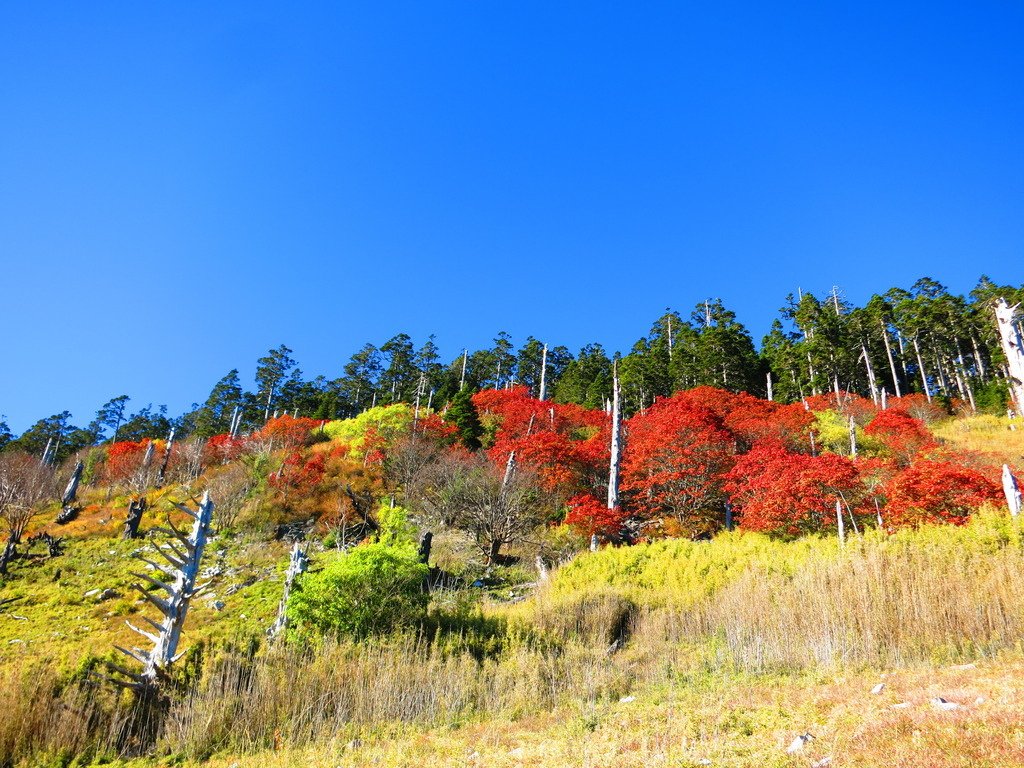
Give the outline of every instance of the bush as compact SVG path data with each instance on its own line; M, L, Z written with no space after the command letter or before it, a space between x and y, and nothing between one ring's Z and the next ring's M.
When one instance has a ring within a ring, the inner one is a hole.
M305 576L298 585L288 608L290 620L299 631L312 630L322 634L364 636L386 633L416 624L426 617L428 596L423 589L429 567L419 562L415 549L410 546L391 546L384 544L365 544L336 557L322 571Z

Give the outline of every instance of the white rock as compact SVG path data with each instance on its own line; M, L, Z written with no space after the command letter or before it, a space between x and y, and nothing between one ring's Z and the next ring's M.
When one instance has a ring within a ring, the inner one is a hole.
M931 699L931 703L936 707L943 710L948 711L954 710L960 708L960 704L945 699L941 697L936 697Z
M881 694L885 687L885 683L878 683L871 689L871 693L875 695Z
M908 702L902 702L894 704L889 708L896 709L901 709L908 708L912 705Z
M635 700L635 696L626 696L621 698L620 698L619 702L622 703L631 703Z
M802 750L806 744L813 740L815 738L811 733L806 733L795 738L791 744L787 747L786 752L789 754L793 754Z
M812 764L811 768L829 768L832 764L832 759L830 756L826 756Z
M977 705L982 704L986 701L986 698L982 696L978 696L980 697L977 697L974 703Z

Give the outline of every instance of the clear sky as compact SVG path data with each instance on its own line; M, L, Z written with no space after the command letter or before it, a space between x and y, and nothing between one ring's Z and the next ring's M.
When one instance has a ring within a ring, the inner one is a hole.
M68 408L83 425L105 400L122 393L181 412L234 366L250 381L259 355L283 342L291 347L305 373L335 376L356 348L407 331L417 343L435 332L445 358L487 345L497 330L577 347L592 340L625 352L667 306L685 313L705 297L721 297L759 341L787 295L799 286L824 295L836 283L852 302L928 275L963 293L985 272L998 282L1024 282L1024 7L1020 2L568 3L470 2L348 3L4 3L0 8L0 279L3 319L0 407L16 434L43 416Z

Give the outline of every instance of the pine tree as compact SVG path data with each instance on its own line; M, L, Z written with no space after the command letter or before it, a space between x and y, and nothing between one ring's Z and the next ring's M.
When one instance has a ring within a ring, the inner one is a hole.
M478 450L481 446L480 438L483 434L483 429L469 389L463 389L454 396L444 416L445 421L454 424L458 429L460 442L470 450Z

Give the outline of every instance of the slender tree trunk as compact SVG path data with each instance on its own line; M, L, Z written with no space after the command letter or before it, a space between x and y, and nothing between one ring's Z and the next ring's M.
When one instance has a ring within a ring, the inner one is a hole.
M619 505L619 483L621 456L621 426L620 387L616 361L613 365L612 427L611 432L610 457L607 505L607 509L616 509Z
M875 375L868 352L866 345L862 342L862 354L865 364L872 401L877 407L878 401L878 392Z
M538 399L542 401L546 400L546 365L548 349L547 344L544 344L542 353L541 370Z
M973 358L980 378L983 382L987 378L985 366L983 358L979 349L979 345L976 338L973 334L971 338L973 350Z
M897 397L902 397L901 393L900 378L897 371L894 360L888 333L884 323L882 323L882 335L886 351L894 386L894 390Z
M913 340L913 344L915 351L923 388L927 401L930 403L932 399L931 394L929 390L926 372L920 351L917 337L915 336Z

